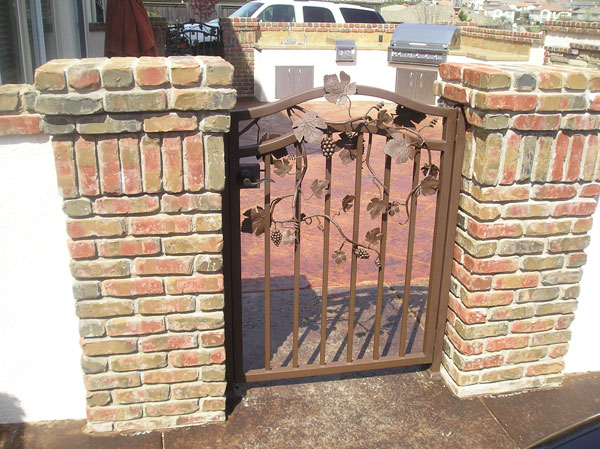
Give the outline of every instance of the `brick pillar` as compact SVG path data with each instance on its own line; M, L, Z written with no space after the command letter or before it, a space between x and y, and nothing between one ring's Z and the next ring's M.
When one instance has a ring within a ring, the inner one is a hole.
M506 392L560 383L570 336L569 327L575 316L582 268L586 261L584 250L589 243L589 233L600 190L600 167L598 161L600 117L600 73L589 70L568 70L555 67L496 69L483 66L447 63L440 67L441 80L435 88L445 102L462 104L470 127L467 133L452 282L441 373L453 391L460 396Z
M258 29L258 19L254 18L221 18L220 23L223 35L224 47L224 58L234 66L233 86L237 91L240 97L254 97L254 50L256 39L256 33Z
M48 63L36 71L35 86L40 92L35 103L37 112L44 115L42 126L52 137L59 191L64 198L63 209L66 214L77 315L80 319L82 361L87 397L88 429L93 432L154 429L225 420L225 367L222 258L221 193L224 187L224 133L228 131L230 119L227 111L235 105L236 92L231 88L232 65L213 57L176 57L172 58L124 58L60 61Z

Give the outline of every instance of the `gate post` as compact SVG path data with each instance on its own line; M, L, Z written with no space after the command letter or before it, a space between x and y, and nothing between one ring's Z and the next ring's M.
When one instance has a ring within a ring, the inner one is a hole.
M175 57L171 58L125 58L53 61L36 70L36 111L43 115L43 130L52 136L59 192L64 199L72 274L75 279L73 289L80 326L84 380L87 391L88 431L137 431L225 420L225 365L223 299L221 194L225 184L223 135L229 130L230 118L228 112L236 102L236 91L230 88L233 70L231 65L216 57Z
M589 233L600 190L600 169L598 162L600 118L600 76L597 71L554 67L492 68L481 65L448 63L440 66L441 81L436 84L437 93L445 102L463 105L469 127L466 139L449 305L442 359L442 375L451 389L459 396L515 391L560 383L570 336L569 327L574 318L583 266L586 261L585 249L590 240Z

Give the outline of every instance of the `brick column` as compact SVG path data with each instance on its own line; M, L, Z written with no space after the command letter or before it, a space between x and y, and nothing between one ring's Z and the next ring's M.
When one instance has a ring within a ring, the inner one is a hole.
M256 39L256 33L258 29L258 19L254 18L221 18L220 23L223 35L224 47L224 58L234 66L233 86L237 91L240 97L254 97L254 50Z
M44 115L42 126L52 137L59 191L63 197L67 223L76 308L80 321L82 360L87 397L88 429L93 432L153 429L225 420L225 367L222 258L221 193L224 187L224 133L228 131L230 120L227 111L235 105L236 93L231 87L232 66L217 57L176 57L172 58L124 58L56 61L37 69L34 86L40 91L35 103L36 111Z
M598 162L600 117L600 76L597 71L560 69L555 67L496 69L483 66L447 63L440 67L441 80L435 88L445 102L462 104L470 127L467 133L453 271L441 373L453 391L460 396L505 392L560 383L570 336L569 327L575 316L582 268L586 261L585 248L589 243L589 233L600 190L600 167Z
M35 89L31 86L26 84L12 85L10 84L0 85L0 137L9 136L41 134L41 116L35 113L34 106L36 95Z

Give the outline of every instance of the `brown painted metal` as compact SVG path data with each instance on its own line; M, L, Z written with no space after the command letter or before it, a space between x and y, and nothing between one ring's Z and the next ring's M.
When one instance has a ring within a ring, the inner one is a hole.
M320 358L320 366L325 364L327 329L327 312L328 290L329 268L329 256L330 234L330 229L331 225L329 220L325 220L324 225L323 265L322 292L321 323ZM326 168L325 179L328 183L329 187L325 197L324 215L331 216L331 192L333 187L332 182L332 160L330 156L326 161Z
M406 342L408 311L410 300L410 291L411 283L415 233L417 213L417 197L415 194L411 200L410 216L409 221L409 232L407 250L402 306L401 327L399 349L399 356L402 357L405 355L406 347ZM415 156L413 163L413 177L412 188L413 190L419 185L421 152L418 152Z
M330 221L323 220L323 272L321 302L320 362L301 366L298 359L299 343L300 281L301 249L300 241L301 195L297 194L294 201L295 211L294 277L292 357L290 366L276 367L271 365L271 335L270 231L268 225L264 236L265 272L265 368L244 372L242 335L239 186L235 183L241 157L264 155L265 163L265 177L270 178L270 153L293 143L296 148L296 190L301 182L305 150L292 133L258 144L239 147L239 122L243 120L257 121L262 117L280 112L305 101L321 97L324 89L318 88L271 104L231 112L232 122L226 159L228 181L224 199L225 242L224 247L226 287L226 339L228 381L260 381L430 363L433 371L439 370L451 269L465 129L464 119L457 109L424 105L380 89L357 85L357 93L390 101L420 112L443 118L443 135L441 140L426 140L427 148L439 155L440 169L428 295L425 312L424 341L422 352L406 354L407 321L410 296L410 283L417 215L417 200L415 195L411 200L405 280L400 331L399 355L380 356L380 343L388 219L388 210L382 212L381 223L382 238L379 244L380 265L378 269L376 305L372 358L353 360L354 314L357 290L357 257L352 250L346 357L344 361L326 362L329 265ZM369 134L369 145L367 151L371 151L372 135L382 133L376 126L362 127L359 137L356 162L352 240L356 242L360 234L360 203L363 162L363 133ZM330 184L324 200L324 215L331 216L332 164L330 157L326 162L325 178ZM382 197L385 203L389 202L392 158L386 155ZM416 155L413 167L413 189L419 184L423 150ZM329 129L334 132L353 131L352 124L328 122ZM271 189L267 182L264 188L264 205L267 210L271 200Z
M381 222L381 228L382 238L380 242L380 265L378 271L376 309L374 330L373 351L373 360L379 360L379 349L381 326L383 295L385 268L385 258L386 256L388 220L389 214L387 210L382 213ZM383 192L383 202L388 204L390 196L391 172L391 165L392 159L389 155L385 155L384 181ZM370 153L372 143L370 136L369 143L369 151Z
M240 190L236 182L239 169L239 157L236 156L239 151L239 140L238 135L239 121L232 120L227 140L228 149L225 153L225 164L227 180L223 197L223 221L224 225L223 264L224 280L224 293L226 301L224 307L225 323L226 377L229 387L233 386L234 382L244 378L243 362L242 312L241 273L240 212L239 208L240 200Z
M461 110L457 110L456 129L455 133L456 137L453 155L453 165L452 170L453 176L450 184L449 202L448 213L445 230L445 241L443 251L444 256L441 292L449 292L450 288L453 257L453 250L455 243L460 186L465 140L466 127L464 115ZM434 373L439 372L441 363L443 339L445 331L446 315L449 297L449 293L441 295L437 313L436 325L434 331L435 338L433 354L433 359L430 371ZM450 137L452 129L448 129L448 134Z
M253 382L294 378L349 372L368 370L391 368L403 366L418 365L427 364L431 363L431 356L420 352L406 355L404 358L390 357L382 357L376 361L365 359L354 360L351 364L344 361L338 362L331 362L323 366L315 364L307 365L301 365L296 368L283 367L279 368L274 368L268 372L264 370L249 370L245 375L245 382Z
M265 286L265 324L264 322L265 340L265 370L270 370L271 344L271 286L270 263L270 229L271 217L270 206L271 202L270 187L270 182L264 182L264 209L267 213L268 218L264 238L264 256L265 272L264 276ZM264 161L265 171L265 178L270 178L271 155L267 154Z
M296 193L294 209L295 211L295 222L298 226L295 226L294 261L294 291L293 314L293 367L298 367L299 311L300 289L300 259L301 255L300 250L300 231L301 203L301 195ZM301 180L302 160L300 156L306 152L303 144L296 144L296 192L301 188Z
M355 172L354 211L352 241L358 241L360 220L360 203L363 157L364 142L362 133L358 136ZM357 257L354 251L352 251L351 260L350 298L349 302L348 319L347 346L347 354L346 359L349 364L353 360L354 319L355 311L357 268Z
M453 173L454 161L451 147L450 152L440 154L440 164L439 187L437 202L431 266L430 279L428 291L429 299L425 321L424 351L434 352L433 341L435 337L436 325L439 307L444 263L446 259L452 260L452 250L449 254L445 250L445 243L447 235L448 218L450 198L455 195L458 202L458 190L452 190L452 179L460 176L460 172ZM451 109L453 117L445 119L443 137L453 145L458 137L456 132L458 109Z

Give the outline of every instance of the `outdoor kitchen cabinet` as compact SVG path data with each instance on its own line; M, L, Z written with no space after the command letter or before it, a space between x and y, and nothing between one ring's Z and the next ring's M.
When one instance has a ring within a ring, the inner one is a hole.
M429 104L434 104L435 98L433 90L433 84L437 77L437 66L433 69L418 67L403 66L405 67L397 67L396 72L396 81L395 92L404 97L424 103Z
M297 93L301 93L314 87L314 66L275 66L275 97L278 99L286 98Z

